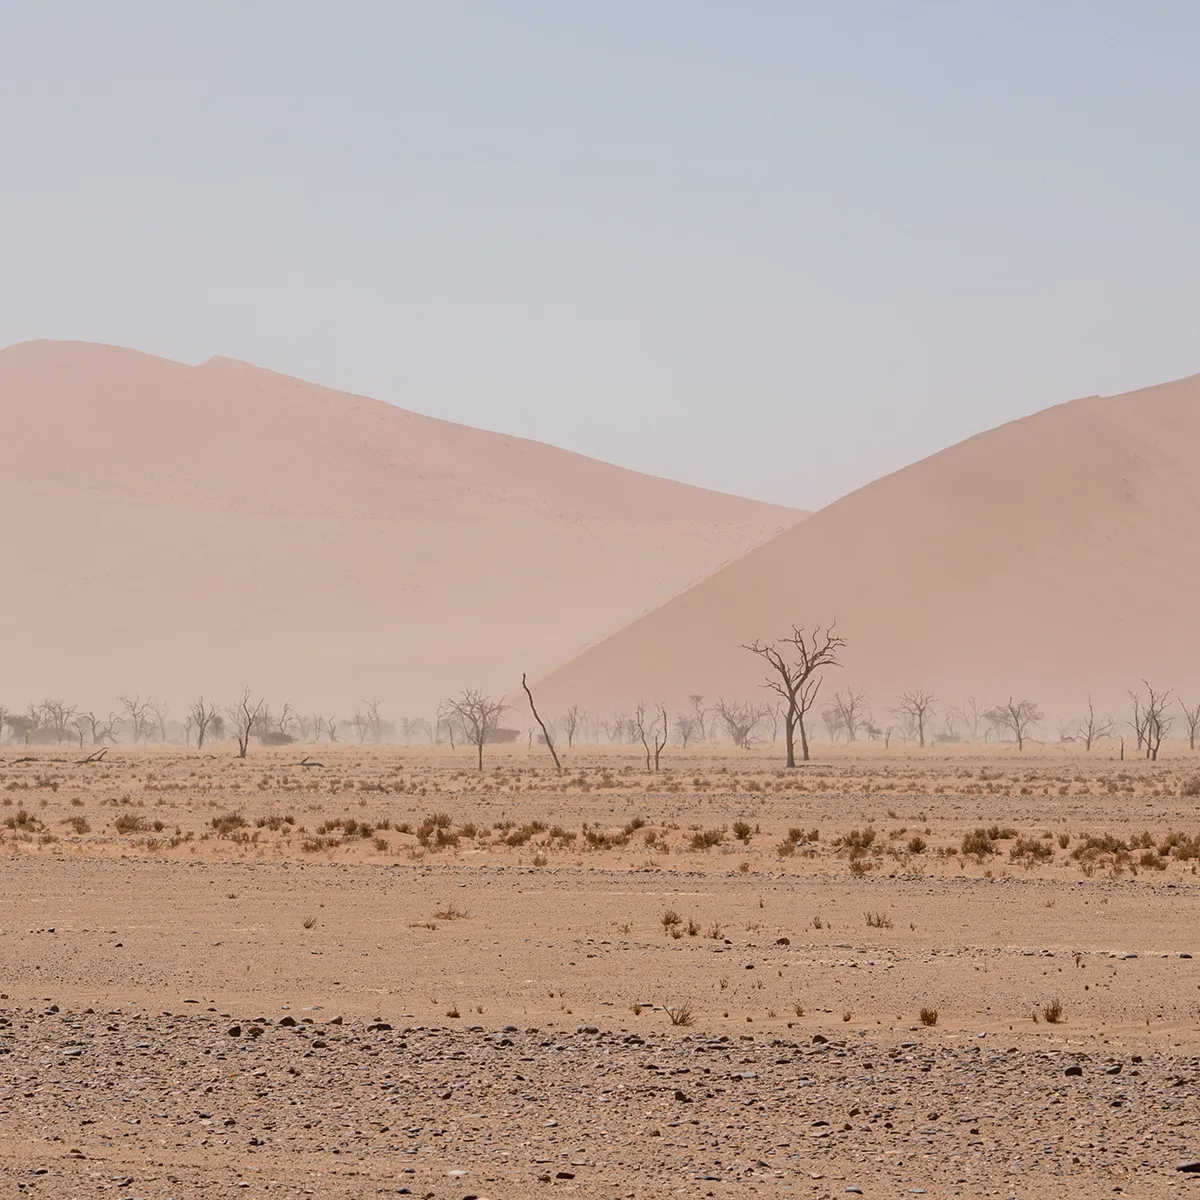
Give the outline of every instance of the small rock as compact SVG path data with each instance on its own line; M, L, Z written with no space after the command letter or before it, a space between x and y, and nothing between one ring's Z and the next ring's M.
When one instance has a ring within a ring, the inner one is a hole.
M240 1037L242 1033L242 1027L236 1024L229 1027L226 1032L228 1037Z
M690 1103L693 1101L686 1093L679 1089L674 1090L674 1099L681 1103Z
M577 1027L577 1033L582 1034L596 1034L600 1032L597 1026L589 1024L582 1024Z
M1192 1173L1196 1173L1200 1174L1200 1160L1191 1160L1179 1164L1176 1168L1177 1172Z
M1077 1077L1082 1076L1083 1072L1082 1067L1078 1065L1067 1066L1063 1074L1068 1077Z

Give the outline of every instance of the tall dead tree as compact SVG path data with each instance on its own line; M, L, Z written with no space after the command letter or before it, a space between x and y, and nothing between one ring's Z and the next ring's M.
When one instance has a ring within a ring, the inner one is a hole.
M1110 717L1098 717L1095 712L1091 695L1089 693L1087 712L1086 716L1080 721L1075 735L1077 739L1083 742L1086 751L1090 752L1097 741L1111 736L1116 722ZM1198 715L1200 715L1200 706L1198 706Z
M725 727L727 734L736 746L743 749L749 749L757 727L766 714L766 706L757 706L747 703L727 700L719 696L712 711Z
M787 767L795 768L795 733L799 729L803 761L809 761L809 743L805 720L816 699L821 683L821 672L824 668L840 666L838 655L845 645L845 641L834 633L835 623L825 628L818 626L810 633L794 625L791 636L769 643L756 642L742 647L764 660L773 672L763 685L776 693L785 704L784 720Z
M77 720L86 722L90 732L91 744L95 746L102 746L106 741L116 744L116 739L114 731L119 719L118 715L110 711L106 719L101 719L92 710L81 714Z
M247 756L249 740L261 718L266 700L261 698L251 703L251 690L247 687L239 701L228 707L226 711L234 730L238 747L238 757L244 760Z
M659 771L661 753L667 742L669 727L665 707L660 704L655 707L651 721L647 724L647 711L644 702L639 701L633 720L635 731L645 751L647 770L651 770L651 761L655 772Z
M690 694L688 698L698 733L700 742L707 741L709 736L707 725L707 720L710 711L704 704L705 697L701 694Z
M986 719L986 712L983 704L975 697L969 697L951 711L965 724L972 742L979 742L981 726Z
M1173 718L1166 714L1171 695L1171 691L1157 692L1147 681L1143 680L1148 694L1143 710L1145 732L1144 737L1146 758L1156 762L1162 742L1173 724Z
M144 740L151 707L151 700L142 701L138 693L131 696L119 696L118 699L132 725L133 740L135 744Z
M550 733L540 716L536 708L531 690L528 685L525 672L522 676L522 685L528 698L532 713L541 730L547 746L555 764L556 770L561 773L562 768Z
M1137 748L1140 753L1143 749L1146 733L1146 723L1145 714L1141 705L1140 693L1130 690L1128 694L1132 703L1133 715L1131 726L1135 733Z
M202 695L189 707L189 716L195 727L197 734L197 748L202 750L209 730L218 714L216 705L205 700Z
M1189 749L1195 750L1197 733L1200 732L1200 702L1190 708L1180 699L1178 703L1184 714L1189 736Z
M935 715L934 705L938 698L930 691L921 686L901 693L897 701L897 705L892 711L895 715L908 722L917 735L920 749L925 747L925 730L927 722Z
M675 718L674 725L676 736L676 744L680 747L686 749L690 742L694 740L700 732L696 718L688 713L681 713Z
M866 717L867 692L863 689L848 688L843 691L834 692L834 705L841 715L842 726L849 742L856 742L858 730Z
M1024 741L1029 737L1030 730L1042 720L1045 715L1032 700L1022 700L1016 703L1011 696L1006 703L989 710L983 715L994 727L1007 730L1013 734L1019 750L1023 750Z
M492 699L479 689L469 689L462 692L457 700L446 700L446 709L454 716L458 716L467 738L478 750L478 770L483 771L483 748L496 727L499 719L508 706L503 700Z
M562 719L562 725L568 741L568 749L572 749L577 735L584 724L586 716L578 704L573 704L566 712Z

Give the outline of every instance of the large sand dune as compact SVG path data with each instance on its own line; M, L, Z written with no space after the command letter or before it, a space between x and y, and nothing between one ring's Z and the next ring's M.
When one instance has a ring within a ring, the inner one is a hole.
M9 704L60 694L88 705L106 705L117 692L140 690L179 702L200 692L225 699L249 684L276 697L339 712L376 692L393 712L417 711L463 686L505 687L521 670L542 671L796 521L796 512L646 476L527 440L471 429L220 358L193 367L110 346L36 341L0 350L0 492L5 504L7 580L0 603L6 645L2 699Z
M1091 691L1099 703L1114 709L1142 677L1200 700L1200 380L1199 376L1120 396L1082 398L981 434L854 492L744 556L548 676L541 689L550 705L629 706L640 697L679 702L691 692L750 698L762 678L757 661L738 646L787 633L791 626L835 621L848 642L842 670L831 673L826 688L854 685L868 688L878 712L904 687L926 686L950 703L972 694L993 703L1012 693L1039 701L1049 713L1079 712Z

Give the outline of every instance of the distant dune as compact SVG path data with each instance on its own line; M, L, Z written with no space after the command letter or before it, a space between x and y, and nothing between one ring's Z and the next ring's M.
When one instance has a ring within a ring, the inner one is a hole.
M464 427L221 358L193 367L110 346L37 341L0 350L0 494L5 502L8 584L0 595L5 644L1 701L10 705L60 694L91 707L129 689L167 697L178 705L195 694L229 698L247 683L273 697L344 714L366 694L378 694L391 714L423 710L443 695L470 685L503 690L523 670L545 670L800 519L801 513L643 475L535 442Z
M852 684L868 688L876 711L886 709L899 689L921 684L951 703L973 694L993 704L1011 694L1031 697L1051 713L1079 712L1091 691L1099 704L1124 710L1125 692L1145 676L1159 686L1181 689L1193 704L1200 696L1200 392L1200 376L1115 397L1082 398L981 434L858 490L777 536L549 675L540 686L547 706L630 707L641 697L679 702L690 692L750 698L762 678L757 663L738 644L782 635L793 625L835 620L848 642L843 669L829 674L826 689Z

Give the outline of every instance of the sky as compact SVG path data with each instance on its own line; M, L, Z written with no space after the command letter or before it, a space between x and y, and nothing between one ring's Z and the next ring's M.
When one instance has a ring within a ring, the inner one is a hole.
M194 363L221 354L456 421L538 439L652 473L800 507L815 507L972 433L1079 395L1120 392L1200 371L1200 72L1195 71L1200 5L1151 0L715 3L706 0L266 3L0 2L0 345L40 337L111 342Z

